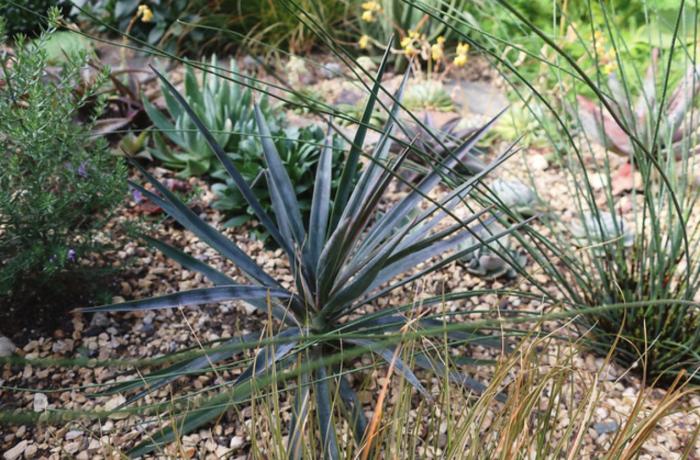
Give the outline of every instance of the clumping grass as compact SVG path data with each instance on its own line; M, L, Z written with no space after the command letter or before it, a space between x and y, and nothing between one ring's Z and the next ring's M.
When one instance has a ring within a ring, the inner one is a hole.
M574 222L566 222L554 211L539 218L542 227L527 227L518 239L539 270L549 276L551 286L537 281L528 273L520 273L538 286L544 296L573 312L583 313L576 319L581 331L590 331L587 344L603 356L619 336L612 360L627 368L643 369L647 378L661 377L668 385L683 371L695 378L700 362L700 333L696 303L700 289L700 237L694 211L699 195L696 183L697 122L697 93L700 74L697 62L698 10L681 2L671 22L659 24L653 15L654 5L646 4L649 25L655 24L661 28L649 28L648 43L656 43L662 35L671 41L661 52L650 47L646 65L640 69L639 60L628 60L630 46L622 28L614 20L614 6L588 2L589 20L584 27L564 15L557 27L544 31L506 1L494 2L507 13L551 56L545 62L556 83L549 87L550 79L530 80L498 52L503 40L473 27L468 18L453 10L450 22L461 17L463 25L484 38L478 45L496 61L505 77L547 134L553 157L568 176L567 186L575 215ZM562 43L571 41L585 50L586 59L578 59ZM586 315L585 308L603 304L616 307ZM589 19L594 9L605 20L600 24Z
M596 409L605 405L606 377L614 347L596 372L580 366L580 343L569 343L551 335L526 339L512 352L500 355L490 372L489 386L479 395L457 386L445 375L436 375L429 379L429 389L435 400L416 399L415 390L404 377L370 361L363 361L361 368L352 370L351 381L364 380L360 393L366 400L364 406L369 418L380 416L370 444L368 435L360 444L344 443L339 458L356 459L404 458L408 459L439 458L469 459L560 458L576 459L585 454L608 459L632 459L642 453L645 443L654 435L660 420L674 411L678 401L696 393L696 389L687 385L688 380L680 376L650 409L651 388L641 387L626 414L621 409L616 415L620 425L598 446L591 445L590 432L594 424ZM292 415L293 394L298 382L258 392L251 396L250 411L244 415L239 412L236 418L244 427L251 444L249 453L252 459L288 458L286 419ZM431 351L435 358L451 355L454 350L439 340L408 339L401 344L400 358L409 364L415 352ZM303 449L303 458L323 458L319 453L320 438L310 436ZM352 427L343 421L337 425L339 439L350 438ZM308 418L307 430L313 434L320 429L317 417ZM338 393L333 400L333 413L340 414L343 410ZM691 455L697 428L688 441L684 459ZM456 373L459 369L450 365L447 370Z

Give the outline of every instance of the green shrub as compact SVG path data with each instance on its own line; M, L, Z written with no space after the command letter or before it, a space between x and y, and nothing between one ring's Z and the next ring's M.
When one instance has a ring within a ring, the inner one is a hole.
M94 243L94 229L103 221L96 215L113 210L125 192L125 165L112 156L104 141L91 138L89 121L83 125L75 120L79 112L103 80L99 78L94 87L77 92L76 87L84 84L80 74L85 62L85 55L74 55L65 63L58 75L46 73L47 53L42 47L51 30L32 43L20 36L15 44L16 57L4 52L0 57L3 72L0 82L0 202L0 296L17 296L25 285L32 291L29 295L39 295L44 287L57 288L51 284L80 266L79 260Z
M14 36L20 33L32 36L41 32L42 28L47 27L47 18L50 7L57 7L61 9L63 13L68 13L70 9L70 2L61 0L0 0L0 18L4 18L7 32L10 36Z
M484 334L478 326L465 323L459 331L445 329L442 307L436 315L427 308L445 303L445 295L419 300L423 313L413 318L414 302L402 306L380 307L379 299L477 249L480 243L456 250L470 235L481 234L484 210L454 222L446 228L437 228L446 213L455 207L501 161L497 161L456 191L436 200L427 197L441 182L442 169L450 169L465 156L489 127L481 128L410 192L387 203L387 196L405 156L389 154L399 109L396 103L356 187L351 182L358 169L368 126L360 124L342 167L341 182L335 194L331 195L332 151L327 138L316 172L310 219L305 222L290 179L283 165L261 111L256 108L256 124L262 139L262 153L276 220L267 214L229 157L176 89L169 85L169 90L197 125L259 219L279 245L288 262L292 276L286 289L231 240L204 222L152 176L142 170L154 192L136 184L132 185L241 270L248 281L244 284L173 247L160 243L154 243L167 255L211 280L215 286L89 309L83 311L137 311L188 306L231 300L243 300L268 317L269 338L260 343L261 331L228 339L208 353L198 356L178 354L170 362L172 366L112 387L113 391L139 390L130 401L134 401L188 373L206 372L219 362L234 359L225 366L244 366L246 370L212 394L200 392L196 402L190 398L174 398L177 422L167 422L138 446L131 455L143 455L219 417L230 408L247 402L254 393L276 391L278 380L296 381L287 449L291 458L299 458L304 445L317 437L305 430L312 403L319 421L321 442L317 449L326 458L339 458L342 447L334 424L334 407L342 406L357 443L361 445L369 423L345 373L352 370L351 358L370 352L388 363L426 398L432 398L410 368L412 363L479 391L484 385L458 372L447 371L441 360L433 360L427 352L416 352L406 364L399 353L404 334L436 338L448 346L469 343L501 348L501 337ZM386 59L381 66L364 117L369 117L378 95ZM477 292L450 292L449 299L466 299ZM259 349L252 360L236 357L240 351ZM370 304L377 309L370 314L362 310ZM405 81L394 97L400 101ZM488 242L507 233L503 232L484 239ZM158 407L142 406L147 412Z

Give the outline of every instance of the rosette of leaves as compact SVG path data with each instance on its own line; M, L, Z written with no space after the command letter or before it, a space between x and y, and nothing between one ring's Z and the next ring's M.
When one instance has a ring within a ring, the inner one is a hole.
M212 56L209 63L210 71L203 72L200 84L193 66L186 66L184 82L184 96L199 118L203 120L218 143L227 153L231 154L248 149L256 134L252 103L253 97L253 90L232 80L240 76L235 61L231 60L227 74L217 72L217 58ZM144 97L142 103L156 129L153 136L154 147L149 150L153 156L161 160L166 167L178 171L178 176L185 178L214 173L220 166L211 152L204 136L198 131L190 118L165 87L161 86L170 119L166 116ZM275 115L267 97L263 95L258 102L260 108L267 120L272 132L279 135L284 121L281 115Z
M404 106L412 110L432 110L444 112L451 112L454 108L454 104L451 96L440 81L432 79L422 79L410 85L406 91Z
M477 238L471 236L462 243L462 248L478 246L477 250L467 254L458 260L470 274L490 280L494 280L503 277L510 279L516 278L518 273L514 267L524 268L527 260L525 254L513 248L513 238L507 234L501 225L494 223L488 227L488 234L495 235L502 235L488 245L479 246Z
M624 247L631 247L634 242L634 232L626 227L622 219L606 211L584 213L579 220L575 221L571 224L571 232L579 246L584 247L593 246L595 252L602 254L604 245L611 245L614 247L621 242Z
M610 73L607 86L612 96L607 108L601 103L596 103L582 95L577 95L579 121L587 136L611 151L627 157L632 155L635 148L635 140L629 135L632 134L641 145L651 145L656 141L660 150L672 154L678 159L683 155L694 154L700 152L700 147L697 143L697 136L690 135L700 126L700 118L693 114L695 100L700 88L700 65L694 65L689 68L673 90L669 92L670 96L664 106L659 106L664 99L657 94L656 78L661 74L658 68L658 50L653 50L651 63L647 70L637 100L632 98L629 87L622 84L614 72ZM689 152L686 144L689 139L694 141ZM611 116L610 109L615 111L615 117Z
M314 180L314 172L317 168L326 136L320 126L311 125L304 127L291 127L284 130L281 136L271 139L290 178L303 217L308 218L310 212ZM229 155L244 179L250 186L266 212L274 213L264 174L266 166L265 159L260 154L260 145L257 138L252 137L240 143L238 152ZM223 182L211 186L217 197L213 205L214 209L219 209L232 216L224 225L228 227L241 225L255 218L255 213L225 170L220 170L212 174ZM331 135L332 164L338 164L344 144L340 136ZM336 189L341 172L340 168L334 168L332 172L331 191ZM254 230L259 238L265 240L269 235L262 227Z
M491 191L500 202L501 205L518 214L524 217L530 217L535 215L539 201L536 192L530 187L516 179L508 180L498 178L494 180L490 187Z
M348 420L358 444L365 438L368 424L362 406L343 370L343 363L367 352L393 364L395 370L425 398L432 397L397 351L402 334L410 328L411 334L440 337L451 345L470 343L499 347L503 338L483 333L478 325L461 324L459 330L445 330L443 320L430 313L411 319L411 305L375 308L373 313L362 313L362 309L411 281L418 280L476 249L472 247L454 250L471 235L480 233L486 209L460 220L452 212L488 172L506 158L502 156L481 174L436 201L427 197L441 181L441 169L449 169L474 146L492 122L479 130L455 152L455 158L443 161L412 190L387 207L385 196L407 153L391 155L390 150L399 107L396 103L356 185L351 179L358 171L368 125L360 123L343 164L340 185L332 195L332 139L327 138L317 166L310 217L305 222L291 181L276 148L262 110L254 109L266 165L265 176L275 215L274 219L267 213L231 159L183 96L160 75L168 90L194 122L261 222L287 257L293 281L285 286L262 268L232 240L214 230L144 169L142 173L154 191L135 183L130 184L241 270L248 282L240 282L169 245L155 241L155 245L188 269L203 273L215 286L83 310L109 312L176 308L241 299L274 320L263 326L274 332L261 343L250 336L261 337L259 332L226 340L203 356L173 355L170 367L114 386L114 391L136 391L130 403L186 374L205 372L227 360L226 366L247 366L240 375L220 386L174 407L181 410L174 423L168 422L149 436L130 453L141 456L219 417L232 407L243 404L259 390L270 389L283 379L296 382L288 389L294 392L287 448L290 458L300 458L311 435L306 433L311 412L317 414L321 451L325 458L341 458L335 411ZM413 363L481 391L482 384L456 371L448 372L442 363L423 351L412 354ZM364 117L369 118L378 95L387 58L383 58ZM420 300L423 307L443 304L444 295ZM242 350L257 351L252 361L233 360ZM452 292L449 299L467 298L475 292ZM447 228L437 228L446 218L453 221ZM393 98L400 101L403 84ZM416 217L406 218L419 209Z
M410 149L404 172L414 181L422 177L432 169L431 165L452 156L453 152L462 144L464 140L478 131L478 127L461 127L462 118L458 116L450 119L439 125L435 124L434 117L426 112L422 121L404 125L404 136L414 145ZM465 177L473 176L484 170L487 165L479 157L482 153L475 147L459 161L446 176L452 181L459 182ZM403 145L394 145L394 150L398 151Z

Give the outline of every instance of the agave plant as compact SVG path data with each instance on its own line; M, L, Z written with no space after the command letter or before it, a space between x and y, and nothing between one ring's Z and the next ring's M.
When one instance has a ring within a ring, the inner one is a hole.
M689 122L686 115L692 108L692 102L700 89L700 64L689 69L673 91L667 105L660 107L656 92L656 79L660 74L657 68L658 50L653 51L651 64L647 70L637 101L633 101L628 88L621 84L614 72L608 76L608 86L612 98L610 106L616 111L617 119L624 123L626 130L621 127L609 111L602 106L581 95L577 95L579 119L581 126L589 137L613 152L628 156L632 154L636 145L627 133L631 132L642 145L652 145L655 140L657 121L661 128L657 142L659 149L679 157L683 149L688 150L681 144L699 125L697 117ZM691 154L700 152L700 145L692 145Z
M451 343L476 343L486 346L502 346L501 338L483 333L465 323L459 331L445 330L435 316L427 315L409 320L409 306L377 309L374 313L360 313L391 292L457 260L478 247L480 240L470 247L457 249L467 238L481 234L489 210L482 210L468 218L457 219L452 211L485 175L507 157L501 155L489 168L436 201L427 196L441 181L441 169L449 169L468 153L494 121L481 128L407 194L387 207L384 197L407 154L389 154L400 100L406 79L397 92L390 117L356 185L351 181L358 168L368 126L361 123L348 152L338 190L331 196L331 139L327 136L316 173L310 218L304 223L294 187L278 153L262 110L256 106L255 117L266 165L265 176L275 215L273 221L227 154L190 105L162 75L158 74L172 97L190 117L261 222L286 255L294 281L287 287L269 274L231 240L204 222L144 169L142 173L154 191L132 182L132 186L238 267L249 281L244 284L169 245L154 242L161 250L187 268L204 274L215 286L82 310L88 312L138 311L189 306L239 299L275 319L275 333L258 351L252 364L234 381L225 383L225 391L190 404L176 424L167 424L134 449L133 455L143 455L187 432L219 417L229 408L250 398L257 382L267 382L279 367L289 379L295 370L298 378L288 444L290 457L298 459L312 395L315 400L324 457L339 458L339 448L333 421L332 393L337 391L358 443L363 439L367 425L362 407L343 372L329 359L340 356L341 360L369 350L382 359L393 362L396 370L424 396L431 397L408 365L395 352L396 346L386 342L407 327L448 338ZM135 395L132 401L171 382L184 373L201 372L220 361L230 359L244 347L254 350L259 347L246 336L225 341L208 355L186 359L145 378L146 388ZM381 87L381 77L386 67L386 55L379 69L364 115L369 118ZM445 367L423 353L411 357L417 366L446 374ZM455 371L448 374L455 381L480 390L481 384ZM120 392L144 386L144 378L116 387ZM424 300L425 306L444 302L444 296ZM483 238L486 243L502 236L509 230ZM475 293L451 293L451 298L464 298ZM446 227L437 227L451 217L456 220Z
M478 127L462 127L462 118L457 116L449 119L440 125L435 124L434 117L426 112L422 121L405 125L403 131L405 136L412 144L407 160L407 166L404 174L414 181L422 177L431 170L431 165L450 157L459 148L463 141L478 131ZM486 164L479 158L480 152L475 148L464 156L460 162L453 167L448 176L459 184L464 177L472 176L486 169ZM397 152L404 146L397 143L393 148Z
M311 203L314 187L314 172L317 168L326 135L319 126L310 125L305 127L292 127L284 129L283 136L276 137L273 141L294 188L302 216L308 218L311 208ZM269 213L274 212L263 172L266 167L265 159L260 155L260 147L257 138L250 138L240 144L239 152L229 155L243 177L249 184L264 210ZM212 206L232 216L224 225L228 227L240 225L255 218L255 213L225 170L217 170L213 176L223 182L212 185L212 189L217 196ZM332 164L338 165L344 144L340 136L332 134L330 140ZM332 171L331 191L335 190L339 182L341 170L335 167ZM261 228L257 236L264 240L270 235Z
M250 142L256 133L252 102L253 94L251 89L215 74L203 73L201 84L198 82L194 67L188 65L185 70L184 87L184 96L199 118L203 120L218 143L228 153L234 153L245 147L242 143ZM143 105L147 113L155 125L154 140L155 147L150 150L151 154L163 162L166 167L180 171L178 175L185 178L213 173L220 165L211 151L205 138L198 130L182 108L163 86L161 87L172 122L147 99L143 98ZM264 95L257 103L264 114L272 131L278 135L285 120L279 115L274 115L269 99ZM231 59L229 70L232 75L239 75L235 60ZM217 68L217 58L213 55L210 59L211 68ZM166 143L166 139L177 148L172 148Z

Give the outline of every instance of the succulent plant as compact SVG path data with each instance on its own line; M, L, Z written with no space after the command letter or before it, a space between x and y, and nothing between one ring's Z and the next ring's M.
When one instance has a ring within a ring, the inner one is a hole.
M283 135L276 137L273 141L292 183L303 217L308 217L314 188L314 172L317 168L326 136L321 128L315 125L310 125L305 127L291 127L284 130ZM250 186L266 212L274 214L274 211L263 172L266 167L265 159L260 155L260 146L256 139L251 139L241 143L239 151L229 156L243 177ZM228 227L241 225L255 218L255 213L237 187L234 181L223 171L216 171L213 176L222 181L211 186L217 197L212 207L223 211L231 217L224 225ZM345 143L340 136L331 134L330 139L333 165L338 164ZM338 168L332 168L331 190L335 191L342 171ZM258 239L266 240L270 235L262 228L254 230Z
M491 190L503 206L514 212L519 214L524 217L530 217L535 214L538 203L538 197L534 190L516 179L508 180L496 178L491 185Z
M665 107L660 108L656 92L656 77L660 74L657 68L658 50L652 52L652 62L647 70L640 94L634 102L628 90L623 87L614 72L608 76L608 85L612 98L609 102L616 115L639 141L646 145L652 145L654 138L657 119L654 115L659 113L661 128L657 141L663 151L671 152L677 157L681 157L684 148L683 142L700 124L699 117L695 116L688 120L687 114L692 108L693 102L700 88L700 64L689 69L673 91ZM613 152L625 155L632 155L634 148L634 142L606 108L581 95L577 96L579 117L582 128L590 138ZM700 145L691 145L689 154L700 152Z
M425 79L414 83L408 87L404 100L404 104L408 109L415 110L431 110L447 112L454 110L454 105L451 96L440 81L429 79Z
M571 225L571 231L578 244L583 247L590 246L594 246L598 248L605 244L621 240L625 247L630 247L634 241L634 233L626 227L622 219L613 217L612 213L601 211L596 214L590 212L584 213L578 221L574 221Z
M184 96L194 111L209 127L218 144L222 146L227 153L234 154L245 148L242 144L254 142L256 134L252 103L253 95L251 89L217 74L203 73L200 85L194 67L188 65L185 70L184 89ZM143 105L155 126L154 139L155 146L150 149L151 154L162 161L167 168L181 171L177 174L183 178L211 174L221 167L209 148L204 136L198 130L182 108L168 92L161 86L171 121L147 99L143 98ZM280 134L284 121L281 115L275 115L267 97L263 96L259 99L258 103L273 133ZM239 77L236 61L232 59L229 68L231 78ZM217 58L213 55L210 59L210 69L217 69ZM167 140L176 147L173 148L164 141Z
M492 224L486 231L479 234L482 240L490 236L496 236L495 240L486 245L480 245L477 238L471 236L464 241L460 248L478 247L477 251L471 252L460 258L458 262L463 265L468 272L476 276L491 280L502 278L513 279L517 277L518 273L513 266L524 267L527 260L526 256L513 248L513 240L508 231L498 224ZM510 261L506 261L500 254L506 254Z
M324 459L341 457L334 423L334 394L338 396L357 442L362 442L368 426L364 410L340 366L351 357L370 352L387 362L426 398L432 398L398 352L402 330L448 338L450 344L478 343L485 346L502 347L501 337L481 333L478 328L463 324L459 331L444 330L436 314L412 318L407 312L414 306L376 307L371 315L360 310L407 283L420 278L475 250L476 246L453 251L474 232L480 232L482 211L438 231L437 226L446 218L446 212L462 201L488 170L436 201L425 198L442 180L437 171L425 177L416 188L386 208L385 195L406 155L392 156L390 150L399 104L395 105L379 140L356 186L351 182L359 167L367 126L360 125L349 149L338 189L331 196L332 160L331 140L327 138L317 167L310 219L305 223L292 184L276 148L262 110L254 109L266 165L265 176L276 219L267 214L233 162L184 97L159 74L172 96L193 121L239 189L288 260L292 277L287 285L272 277L234 242L204 222L148 172L141 170L154 191L132 182L132 186L238 267L248 280L244 284L167 244L155 242L158 248L190 270L202 273L214 286L82 310L87 311L139 311L190 306L233 300L242 300L274 320L261 327L273 333L262 345L250 336L262 337L256 333L225 340L206 354L196 357L181 354L172 357L175 364L163 370L116 386L117 392L144 388L132 398L132 402L177 379L180 375L208 371L213 365L236 357L243 350L257 351L252 362L239 359L233 366L248 366L235 380L224 383L217 392L186 401L175 423L166 423L130 453L141 456L215 419L281 379L297 380L289 389L295 393L287 447L291 458L300 458L313 396L320 429L320 446ZM414 364L480 390L484 385L456 371L447 372L444 365L423 352L414 355ZM488 124L466 141L445 164L447 168L465 156L492 124ZM366 110L366 117L372 112L386 64L387 51L378 72ZM422 306L444 303L443 295L421 301ZM451 298L465 298L474 293L451 293ZM415 218L406 218L417 209L422 209ZM395 96L400 101L403 83Z
M403 131L405 141L403 145L396 144L393 149L397 152L406 147L409 142L414 143L409 152L404 173L410 175L407 179L414 181L431 171L434 165L452 156L464 140L479 130L475 127L461 127L462 117L451 118L438 127L434 121L434 117L426 112L421 123L405 124ZM452 168L448 177L460 183L464 177L472 176L484 170L487 164L478 158L482 153L476 147L466 155Z

